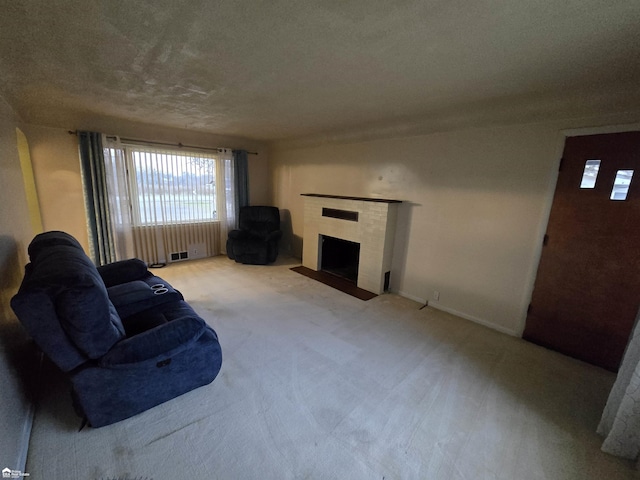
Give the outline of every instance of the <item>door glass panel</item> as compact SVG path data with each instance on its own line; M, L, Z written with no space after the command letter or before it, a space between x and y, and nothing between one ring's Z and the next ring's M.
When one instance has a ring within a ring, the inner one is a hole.
M587 160L584 169L581 183L579 188L586 189L591 189L595 188L596 181L598 174L601 160Z
M626 200L632 178L633 176L634 170L618 170L616 176L610 198L612 200Z

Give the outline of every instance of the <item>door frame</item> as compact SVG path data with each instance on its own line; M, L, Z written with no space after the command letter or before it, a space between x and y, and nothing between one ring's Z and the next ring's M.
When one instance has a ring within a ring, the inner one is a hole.
M528 307L532 299L533 292L543 249L543 239L548 227L552 207L557 185L560 164L565 145L566 139L570 137L615 133L621 133L635 131L640 131L640 123L634 123L630 124L622 124L605 126L585 127L560 129L556 149L555 160L553 164L553 170L550 174L549 182L546 196L537 229L539 240L536 244L530 269L526 289L526 301L522 311L520 321L517 332L518 337L522 338L526 324Z

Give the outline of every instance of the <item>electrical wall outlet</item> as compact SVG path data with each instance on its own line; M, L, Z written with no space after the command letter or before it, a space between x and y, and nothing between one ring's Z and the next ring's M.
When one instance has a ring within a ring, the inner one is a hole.
M440 292L438 290L434 290L433 293L432 297L434 301L438 301L440 297Z

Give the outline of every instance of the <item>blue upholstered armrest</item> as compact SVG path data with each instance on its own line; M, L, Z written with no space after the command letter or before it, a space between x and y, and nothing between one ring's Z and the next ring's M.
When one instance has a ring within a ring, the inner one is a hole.
M249 236L247 232L242 230L239 230L235 229L237 230L232 230L228 232L228 238L235 240L247 238Z
M100 367L112 368L120 366L124 367L131 364L145 362L154 363L164 361L170 361L171 357L189 348L207 329L206 323L200 318L196 316L184 316L119 342L100 360Z
M107 288L116 285L140 279L148 274L147 266L145 262L139 259L133 259L123 260L97 267L97 269Z
M143 280L136 280L108 287L107 289L109 297L116 309L122 320L156 306L174 301L183 300L183 295L161 278L148 273Z

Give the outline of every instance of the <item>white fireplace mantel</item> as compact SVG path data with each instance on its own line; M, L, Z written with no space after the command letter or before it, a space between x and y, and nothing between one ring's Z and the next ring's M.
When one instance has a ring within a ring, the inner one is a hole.
M397 207L402 201L373 198L352 197L316 194L301 194L305 197L303 247L303 266L316 271L321 270L322 260L321 237L325 235L361 244L358 271L357 286L362 289L377 294L383 293L385 288L385 277L390 273L397 216Z

